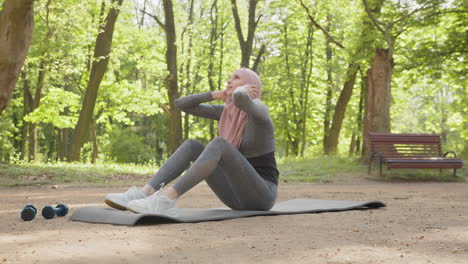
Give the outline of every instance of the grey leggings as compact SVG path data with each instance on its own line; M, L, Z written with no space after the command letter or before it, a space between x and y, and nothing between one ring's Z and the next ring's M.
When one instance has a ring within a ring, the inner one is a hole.
M158 171L148 183L152 187L157 190L162 183L167 184L175 179L187 169L186 173L173 185L178 194L182 195L203 180L207 182L209 186L223 203L234 210L268 210L272 208L276 200L277 194L277 186L261 177L243 155L231 144L221 137L215 137L206 147L197 141L193 140L187 140L182 144ZM189 167L192 161L195 162Z

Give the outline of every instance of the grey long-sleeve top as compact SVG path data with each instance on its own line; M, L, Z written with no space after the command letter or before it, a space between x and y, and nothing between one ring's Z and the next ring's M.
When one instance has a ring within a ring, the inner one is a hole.
M236 89L232 96L234 104L243 111L247 113L247 123L242 137L242 141L239 150L246 158L256 157L275 151L274 132L274 127L266 105L258 99L252 99L245 88L241 86ZM183 111L200 117L207 118L219 121L225 105L217 104L218 105L201 104L213 100L211 92L204 92L206 93L195 94L176 99L174 103L176 107Z

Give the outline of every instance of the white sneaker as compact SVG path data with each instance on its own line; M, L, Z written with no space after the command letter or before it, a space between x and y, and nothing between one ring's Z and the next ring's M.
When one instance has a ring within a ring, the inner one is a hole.
M135 200L129 202L127 208L131 211L137 213L148 214L146 213L165 215L173 217L177 217L179 213L179 209L175 207L176 201L171 199L164 195L159 193L159 191L154 193L154 194L143 199Z
M135 186L130 187L127 192L123 193L111 193L106 195L105 202L110 206L116 209L123 210L127 210L128 203L131 201L148 197L143 191Z

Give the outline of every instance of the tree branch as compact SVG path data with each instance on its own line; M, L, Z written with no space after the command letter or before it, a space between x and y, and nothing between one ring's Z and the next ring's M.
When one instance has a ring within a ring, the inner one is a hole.
M427 8L428 5L425 5L420 8L418 8L414 10L405 16L402 17L392 22L390 26L391 27L396 24L403 21L405 23L401 26L401 30L400 30L394 35L394 39L395 39L406 30L406 29L411 26L405 27L408 21L407 20L408 18L417 12L418 12Z
M309 9L303 2L303 0L299 0L300 3L305 10L309 18L314 25L324 33L329 40L338 46L343 49L345 49L345 48L341 43L337 41L324 29L315 21L314 17L310 14L310 10Z
M234 16L235 24L236 31L241 45L244 45L245 40L244 39L240 22L239 14L237 8L236 0L231 0L232 10Z
M371 19L374 24L377 28L382 34L386 35L385 30L379 25L385 25L377 19L371 12L369 8L368 4L366 0L363 0L363 1L365 8L366 12Z
M422 10L426 9L427 5L427 4L423 6L424 7L418 8L416 9L411 12L405 16L402 17L398 19L391 23L394 25L409 18L411 16L417 12L421 11Z
M263 15L264 14L260 14L256 21L255 22L255 26L256 28L260 20Z
M141 10L140 8L140 10L142 13L147 15L154 19L157 23L159 25L165 30L166 30L166 27L164 23L162 23L160 19L155 15L149 13L144 10Z
M216 40L220 38L222 36L223 32L225 32L226 29L229 25L232 20L232 18L230 18L223 26L222 24L222 28L219 34L215 35Z
M258 54L252 68L253 71L258 73L257 69L260 63L261 59L261 58L265 52L266 50L266 45L264 44L263 43Z
M257 23L260 20L256 20L255 17L256 6L258 2L258 0L251 0L249 1L248 20L248 26L247 41L246 39L247 45L252 46L254 35L256 29Z

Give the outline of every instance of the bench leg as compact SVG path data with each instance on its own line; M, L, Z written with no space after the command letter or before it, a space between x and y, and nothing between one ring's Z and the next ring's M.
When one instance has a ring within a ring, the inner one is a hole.
M454 169L453 176L456 177L456 169Z

